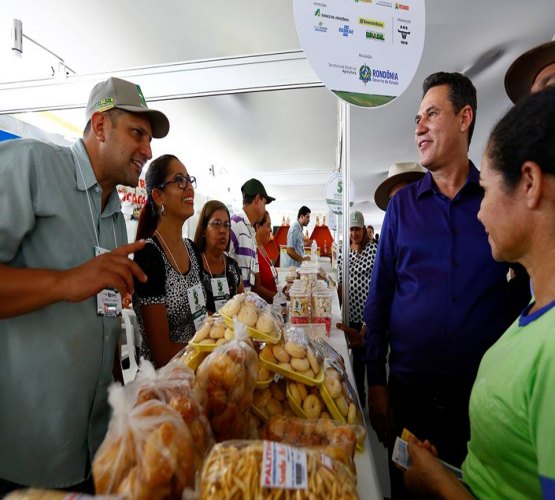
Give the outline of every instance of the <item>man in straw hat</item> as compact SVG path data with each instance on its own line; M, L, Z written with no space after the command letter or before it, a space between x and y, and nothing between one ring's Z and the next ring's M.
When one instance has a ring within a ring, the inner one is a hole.
M0 146L0 212L14 215L0 218L0 350L0 496L23 485L47 488L65 488L75 491L94 492L89 469L94 456L105 435L109 418L108 387L116 378L121 380L119 354L121 295L133 294L133 279L146 280L144 273L128 256L144 247L144 240L129 244L116 185L137 186L142 169L152 155L150 143L153 137L160 138L168 134L169 124L165 114L148 108L139 85L117 78L109 78L92 88L86 111L87 124L82 138L69 148L30 139L5 141Z
M374 195L375 204L384 211L386 211L389 200L401 189L407 185L422 178L426 171L422 166L414 162L399 162L391 165L388 172L388 176L377 188Z
M513 103L515 103L530 93L536 93L550 86L555 86L555 40L551 41L535 47L524 53L515 60L509 68L505 76L505 87L507 94Z
M509 266L493 260L486 233L477 218L483 191L479 184L479 172L467 156L476 114L476 91L471 81L460 73L440 73L431 74L423 83L423 96L416 118L415 138L421 164L428 170L423 178L400 190L389 202L382 228L380 241L364 315L366 326L368 396L370 420L380 439L392 450L395 439L405 427L422 440L428 439L436 445L440 458L459 468L464 458L469 434L468 399L481 357L515 319L528 300L512 301L506 278ZM392 466L390 470L392 498L403 498L405 494L403 480L399 470ZM389 375L387 379L385 366L389 348Z

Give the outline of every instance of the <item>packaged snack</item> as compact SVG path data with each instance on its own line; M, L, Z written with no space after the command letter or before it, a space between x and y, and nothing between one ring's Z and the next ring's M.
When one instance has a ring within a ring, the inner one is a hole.
M309 338L303 330L291 325L284 330L284 342L274 345L269 350L267 346L260 356L261 362L271 370L280 374L287 378L295 380L311 386L318 385L323 381L322 358L312 346Z
M253 400L253 412L265 421L272 416L275 415L293 414L286 397L286 386L285 379L281 379L273 382L267 388L254 390Z
M315 338L312 345L320 354L324 359L329 359L333 360L341 366L344 371L345 363L343 357L330 345L329 345L325 339L321 338Z
M358 403L356 393L349 381L343 369L336 362L329 360L325 360L325 373L324 382L320 387L320 392L327 407L334 419L354 425L364 425L363 415ZM360 436L359 445L360 449L364 448L365 436Z
M245 325L249 336L255 339L267 342L278 343L281 337L282 325L280 317L275 313L265 300L253 292L247 292L245 293L236 295L225 304L219 311L225 322L230 328L234 328L232 319L237 318L241 323Z
M234 338L233 330L229 328L222 317L218 314L215 314L211 316L207 316L203 324L195 334L188 344L198 351L206 351L210 352L223 343Z
M229 441L215 445L205 462L200 480L200 499L257 499L278 498L286 500L303 499L349 500L358 498L355 475L345 464L323 453L318 449L297 448L282 444L268 441Z
M340 460L354 470L354 460L355 450L359 437L365 433L364 427L340 423L328 418L324 419L308 420L300 418L276 415L269 419L263 429L263 438L269 440L302 447L311 446L324 446L323 452Z
M292 324L305 324L311 322L310 315L310 292L301 291L292 288L289 292L290 301L289 308L289 319Z
M195 382L195 393L205 408L216 440L221 441L228 439L247 438L249 433L249 417L258 370L258 356L247 335L245 326L235 319L235 339L219 346L203 360L197 370Z
M109 401L114 411L106 437L94 459L92 469L96 494L116 494L126 498L139 499L181 497L185 488L194 488L195 474L202 461L195 461L195 446L189 428L178 411L158 399L149 399L128 409L133 398L117 383L110 388Z
M332 417L326 410L326 406L319 393L317 387L308 387L299 382L289 380L287 383L287 390L286 394L290 405L296 415L301 418L307 419L330 418Z
M321 323L325 324L328 337L331 332L332 304L332 298L333 290L326 289L324 290L314 290L312 294L312 323Z

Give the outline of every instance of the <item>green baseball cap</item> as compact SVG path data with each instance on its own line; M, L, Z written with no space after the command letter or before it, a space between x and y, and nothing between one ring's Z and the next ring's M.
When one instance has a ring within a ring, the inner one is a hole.
M115 77L111 77L106 80L95 85L91 91L86 110L86 120L88 124L94 112L104 112L110 109L116 108L135 113L146 113L151 123L152 132L153 138L163 138L168 134L170 126L168 119L162 112L148 108L146 101L139 85Z
M359 211L355 211L350 214L350 228L364 228L365 224L363 214Z
M262 195L266 200L267 205L276 199L268 195L262 183L258 179L252 178L243 184L241 188L241 192L244 198L245 196L249 196Z

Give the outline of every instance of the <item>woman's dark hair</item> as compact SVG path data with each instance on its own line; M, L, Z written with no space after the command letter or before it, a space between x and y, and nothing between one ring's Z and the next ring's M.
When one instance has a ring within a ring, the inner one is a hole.
M267 222L270 218L269 212L266 210L261 220L254 223L253 226L255 230L255 232L258 232L258 229Z
M173 160L179 160L175 155L167 154L159 157L151 162L147 171L145 178L147 197L146 205L141 209L137 230L136 240L147 238L152 236L158 224L158 219L160 215L160 210L155 203L152 197L152 190L161 184L166 180L170 169L170 165Z
M491 161L491 167L502 174L505 184L509 190L514 189L520 180L522 165L527 161L532 161L538 164L544 173L555 175L555 88L548 88L538 93L530 95L509 110L494 127L488 140L485 153Z
M206 247L206 242L205 231L210 220L215 212L219 210L226 211L229 220L230 218L229 210L223 202L216 200L210 200L204 204L199 215L199 220L195 232L194 241L200 252L204 251ZM226 247L226 251L229 250L231 232L229 232L228 242Z
M428 76L423 83L423 97L431 88L442 85L449 85L449 99L453 106L455 113L459 113L464 106L469 105L473 112L473 119L469 127L468 140L468 147L470 144L476 120L477 106L477 101L476 90L470 79L464 75L455 72L451 73L443 72L438 72Z

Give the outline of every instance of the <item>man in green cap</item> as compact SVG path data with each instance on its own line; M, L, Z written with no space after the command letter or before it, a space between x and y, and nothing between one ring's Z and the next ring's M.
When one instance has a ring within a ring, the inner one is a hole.
M0 218L0 350L0 497L19 487L63 488L73 491L92 492L91 462L106 433L109 416L108 387L116 379L121 380L119 353L121 296L133 292L133 278L146 282L145 274L128 256L144 247L144 240L129 244L116 185L137 186L143 166L152 156L150 139L164 137L169 131L169 121L162 113L148 108L139 86L117 78L111 78L93 87L86 110L87 124L82 138L69 148L31 139L11 140L0 143L0 212L6 215Z
M263 220L267 205L276 199L268 195L263 185L258 179L252 178L243 184L241 190L243 201L243 208L242 212L231 217L231 234L229 255L237 261L239 265L245 290L257 292L260 286L257 252L256 234L254 224Z

